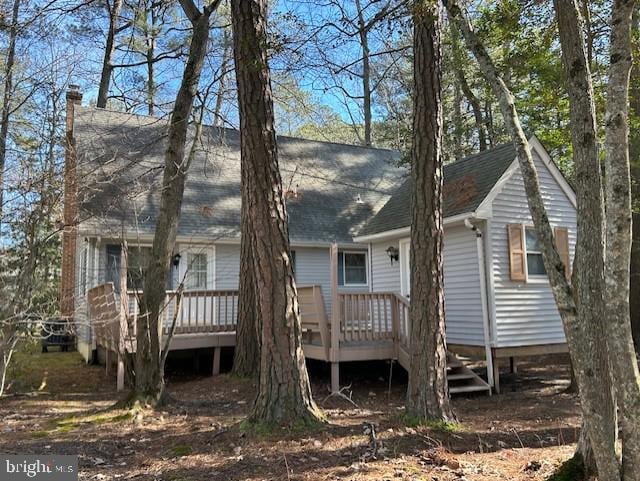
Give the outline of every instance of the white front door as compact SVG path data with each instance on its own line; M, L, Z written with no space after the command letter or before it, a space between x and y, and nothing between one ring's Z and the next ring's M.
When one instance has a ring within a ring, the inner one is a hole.
M400 264L401 286L401 294L406 297L409 297L410 293L410 239L402 239L399 243L399 260Z

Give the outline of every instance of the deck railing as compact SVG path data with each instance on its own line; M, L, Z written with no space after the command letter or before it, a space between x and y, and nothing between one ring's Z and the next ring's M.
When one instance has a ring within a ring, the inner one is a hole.
M340 320L342 340L349 342L388 340L394 337L393 311L395 307L395 295L391 293L380 293L369 292L365 293L342 293L338 295L341 316Z
M167 291L162 310L162 323L161 327L164 334L168 333L175 319L176 326L175 333L180 334L215 332L226 332L235 330L237 318L238 296L238 290L199 290L197 291L184 291L179 296L177 291ZM128 310L129 327L131 331L135 333L135 325L139 312L139 301L141 293L136 291L128 291Z
M392 292L339 293L333 301L338 307L335 318L326 315L320 286L299 287L303 328L320 331L322 341L326 348L339 349L339 343L356 343L372 341L390 341L395 344L408 345L410 331L409 300ZM191 334L235 331L238 309L238 290L199 290L197 291L183 291L180 296L177 291L167 291L165 301L162 308L162 321L158 330L163 334L167 335L175 319L175 334ZM123 333L119 338L134 339L139 311L140 291L127 291L127 300L126 325L117 331ZM115 315L107 324L115 324L120 322ZM334 329L338 333L337 338L333 336Z

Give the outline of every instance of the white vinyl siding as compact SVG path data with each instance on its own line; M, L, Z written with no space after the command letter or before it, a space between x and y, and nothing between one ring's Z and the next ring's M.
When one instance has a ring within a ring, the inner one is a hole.
M239 281L240 247L238 244L233 245L227 244L216 244L215 250L216 258L215 267L216 265L215 280L216 288L221 290L228 289L238 289Z
M480 274L476 235L469 229L461 225L453 227L445 227L445 232L443 245L445 297L445 315L447 342L452 344L475 345L484 345L484 339L482 301Z
M445 227L444 249L445 312L447 335L447 342L454 344L477 345L484 345L484 337L482 311L482 294L480 288L480 272L475 234L462 225ZM407 239L386 241L372 245L372 279L374 291L389 291L401 293L401 276L403 274L402 285L405 295L409 292L408 260L409 252ZM389 246L400 247L400 259L392 264L385 251ZM406 265L404 272L401 274L401 265Z
M296 274L295 272L296 284L299 286L320 285L325 303L326 314L330 317L331 311L331 283L330 260L330 252L329 248L315 248L295 247L296 257Z
M386 251L390 247L399 248L399 243L397 239L386 241L375 243L371 245L371 271L370 276L373 292L393 292L400 293L400 262L395 260L392 263Z
M507 225L519 223L529 226L533 225L529 211L521 175L518 169L503 187L501 192L495 198L492 205L493 217L489 234L492 247L494 293L495 299L495 320L494 347L501 347L561 343L565 342L563 327L548 281L545 276L536 276L528 282L514 282L510 280L507 235ZM552 226L566 227L568 231L570 257L572 262L575 245L576 227L576 211L568 198L541 159L534 153L534 158L539 177L544 202Z

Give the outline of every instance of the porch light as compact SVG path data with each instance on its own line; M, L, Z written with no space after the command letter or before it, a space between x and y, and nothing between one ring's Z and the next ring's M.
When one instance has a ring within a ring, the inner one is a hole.
M172 258L173 264L176 268L179 264L181 257L182 256L178 253L176 253Z
M399 250L398 248L393 246L389 246L386 250L386 252L390 259L392 266L394 260L397 261L399 260Z

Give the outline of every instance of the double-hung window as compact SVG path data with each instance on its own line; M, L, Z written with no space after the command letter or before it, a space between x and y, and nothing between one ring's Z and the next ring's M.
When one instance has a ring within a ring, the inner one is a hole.
M202 290L207 289L208 267L207 254L203 252L189 252L187 255L187 271L185 281L186 289L193 290Z
M338 283L342 286L363 286L367 285L367 255L363 252L338 252Z
M529 276L546 276L546 271L543 260L542 252L537 233L533 227L525 227L526 253L527 271Z

